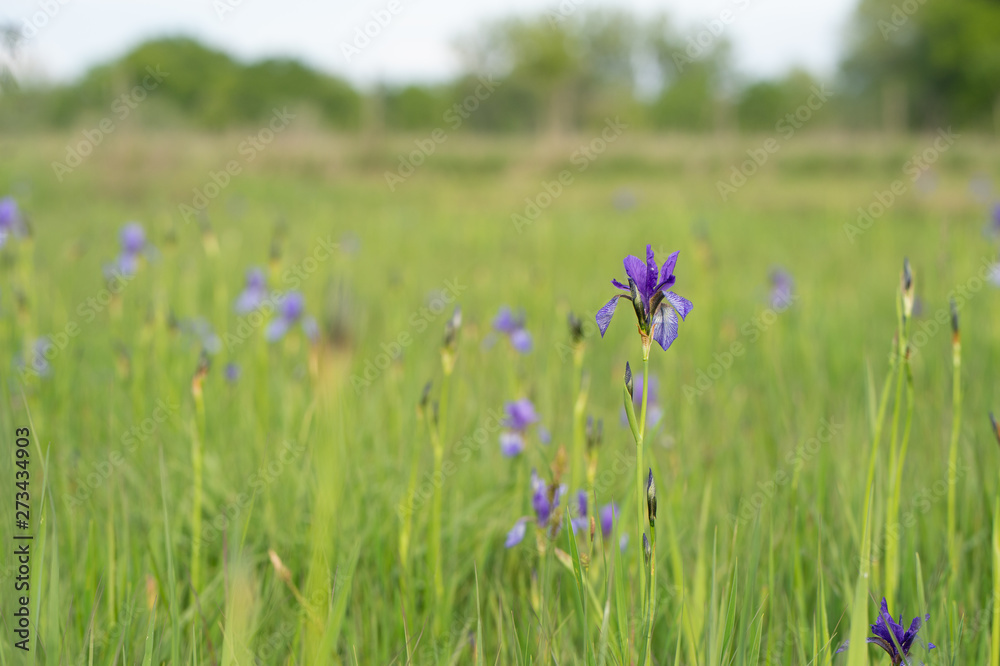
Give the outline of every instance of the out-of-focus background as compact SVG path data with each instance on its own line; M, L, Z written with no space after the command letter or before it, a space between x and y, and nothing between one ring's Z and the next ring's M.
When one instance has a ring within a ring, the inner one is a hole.
M637 663L645 626L656 665L890 663L862 641L884 596L894 617L926 616L913 656L928 663L999 664L1000 623L1000 452L987 414L1000 407L1000 38L1000 3L984 0L689 1L375 0L365 2L6 0L0 8L0 477L0 541L31 532L29 654L12 642L19 562L6 544L0 557L0 663L286 664ZM648 243L659 262L678 250L676 292L695 303L670 350L651 354L644 459L659 488L657 607L644 623L635 446L622 406L625 365L639 376L643 358L632 310L623 303L603 338L594 321L629 253L643 257ZM30 471L30 526L16 528L13 483ZM538 418L519 430L502 423L506 406L529 399ZM18 427L31 430L26 463L11 443ZM912 292L900 293L904 256L913 270ZM561 501L544 522L538 494ZM857 627L851 655L835 651ZM912 295L906 329L898 319Z

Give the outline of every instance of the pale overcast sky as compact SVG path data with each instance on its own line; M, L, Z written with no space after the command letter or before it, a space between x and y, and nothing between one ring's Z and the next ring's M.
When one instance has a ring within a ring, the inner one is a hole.
M0 23L13 22L28 31L37 28L25 47L21 59L49 79L64 80L75 78L93 65L114 58L150 37L187 34L248 61L269 56L291 56L362 85L374 82L439 81L454 76L461 64L452 44L489 19L517 14L538 14L563 5L570 8L622 7L644 16L666 11L685 36L694 36L729 10L722 32L733 43L735 60L740 70L750 75L775 75L799 65L821 74L833 71L856 0L640 0L471 0L363 0L354 2L307 0L4 0L0 9ZM392 2L397 11L368 45L348 61L341 44L353 42L356 28L371 20L373 12L386 11Z

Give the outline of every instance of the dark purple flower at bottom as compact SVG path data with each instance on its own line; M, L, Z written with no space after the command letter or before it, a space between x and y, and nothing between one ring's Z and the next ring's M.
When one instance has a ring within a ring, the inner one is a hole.
M879 645L891 658L893 666L898 666L909 660L910 652L923 621L929 620L929 613L922 620L920 616L915 617L911 623L909 629L904 630L902 613L898 624L894 622L888 611L886 598L883 598L879 616L875 624L871 625L873 636L866 639L866 643ZM837 651L837 654L847 649L850 641L846 641ZM932 643L927 643L927 650L937 647Z

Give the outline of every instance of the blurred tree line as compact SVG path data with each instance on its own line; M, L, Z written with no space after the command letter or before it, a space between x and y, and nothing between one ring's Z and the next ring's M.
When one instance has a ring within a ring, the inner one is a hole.
M109 115L113 104L131 109L130 93L150 81L148 67L155 63L163 73L143 104L139 122L215 129L261 122L278 106L294 106L321 125L341 130L402 131L467 128L480 131L561 134L600 125L608 115L627 117L632 125L655 130L700 131L732 130L769 131L808 100L820 83L801 69L772 80L745 80L733 61L725 35L734 13L680 30L665 17L639 19L621 11L581 9L578 0L563 0L543 15L498 21L485 26L457 44L467 73L447 84L386 87L360 91L341 79L313 70L298 61L271 59L247 65L187 38L162 39L144 44L118 60L92 69L81 81L57 87L4 86L0 95L0 125L7 128L78 126ZM824 83L836 93L809 125L920 131L945 125L1000 131L1000 4L994 0L860 0L837 78Z

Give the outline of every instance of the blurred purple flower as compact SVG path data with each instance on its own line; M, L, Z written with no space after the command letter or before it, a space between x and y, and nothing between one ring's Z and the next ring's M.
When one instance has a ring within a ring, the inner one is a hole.
M258 268L252 268L246 272L246 286L237 299L235 308L237 313L244 314L251 312L260 306L265 300L268 294L266 286L266 279L263 271Z
M506 457L514 457L520 454L524 448L525 442L522 434L518 432L503 431L500 436L500 445L502 454Z
M536 470L532 470L531 479L532 507L535 514L535 521L538 528L543 529L551 527L552 535L558 534L559 524L550 525L550 520L558 507L561 499L566 493L565 484L557 487L548 484L537 474ZM526 534L526 529L525 525L529 518L520 518L508 533L505 542L505 547L510 548L520 543Z
M539 426L537 432L539 440L542 444L547 445L551 443L552 439L551 432L547 428L543 426Z
M989 271L988 280L995 286L1000 287L1000 263L995 263L990 267Z
M5 197L0 200L0 247L3 246L11 235L18 236L23 235L25 231L23 219L16 201L11 197Z
M531 401L525 398L515 401L506 403L505 410L507 417L502 424L515 430L523 432L530 425L538 421L538 417Z
M522 310L515 316L507 305L501 307L493 323L494 329L508 337L513 347L522 354L530 352L533 346L531 334L525 329L525 317Z
M651 429L655 427L660 421L663 415L663 409L658 403L658 379L654 376L650 376L650 392L647 401L647 423ZM644 389L644 378L640 375L633 375L633 403L635 410L635 414L639 419ZM628 422L626 410L623 405L620 414L620 420L623 426L628 426Z
M665 261L661 270L657 265L651 245L647 245L646 259L645 263L637 257L630 255L623 260L628 284L624 284L615 279L611 280L613 285L627 293L618 293L598 311L595 318L603 338L620 299L631 300L645 342L650 336L666 351L678 336L678 314L683 321L693 308L693 303L671 291L676 279L673 273L679 252L672 253Z
M607 539L611 536L616 515L618 512L617 506L612 502L601 507L599 511L599 516L602 535Z
M794 300L793 291L794 287L794 283L793 279L789 273L780 267L772 269L769 276L771 288L769 299L772 308L778 310L783 310L788 308Z
M121 251L113 266L125 276L131 276L135 274L138 268L139 259L146 250L147 246L145 233L141 225L135 222L130 222L123 227L120 232Z
M311 341L315 341L318 335L318 326L313 318L306 314L304 297L300 292L292 291L282 296L278 303L278 317L269 324L265 332L266 339L270 342L275 342L283 337L298 323L302 326L303 331Z
M230 362L226 364L224 371L225 378L229 383L233 383L237 382L241 374L240 366L233 362Z

